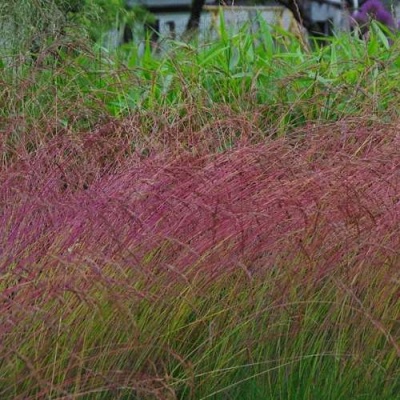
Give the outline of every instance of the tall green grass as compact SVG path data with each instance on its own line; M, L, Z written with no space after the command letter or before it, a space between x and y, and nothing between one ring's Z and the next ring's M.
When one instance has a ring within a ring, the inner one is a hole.
M311 51L302 41L290 33L269 26L260 19L260 32L250 35L245 26L239 33L229 36L226 32L208 43L191 43L169 42L162 54L154 53L149 44L142 47L138 44L128 45L111 54L101 47L90 51L83 43L67 37L63 43L52 43L32 62L16 54L6 62L3 55L2 69L1 114L3 118L22 116L29 127L42 121L51 122L52 129L66 128L74 130L93 127L99 119L139 114L148 118L164 116L167 123L186 117L187 124L194 124L196 128L224 115L224 107L228 106L234 114L253 114L255 124L263 129L267 128L280 135L311 121L333 121L350 116L367 115L371 118L389 120L397 115L400 51L398 38L388 39L381 27L374 25L368 41L361 40L355 35L344 34L331 39L328 45Z

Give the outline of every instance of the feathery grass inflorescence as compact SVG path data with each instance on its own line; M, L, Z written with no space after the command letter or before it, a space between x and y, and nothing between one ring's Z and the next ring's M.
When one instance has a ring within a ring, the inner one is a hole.
M212 140L198 152L168 147L143 153L129 145L128 134L116 125L85 135L56 137L16 160L1 172L1 268L0 392L2 398L138 398L142 399L269 398L354 398L368 394L384 399L394 399L397 392L400 355L398 321L400 309L398 286L400 206L399 145L398 124L371 124L355 119L322 126L308 126L289 136L254 144L239 140L231 149L220 153Z

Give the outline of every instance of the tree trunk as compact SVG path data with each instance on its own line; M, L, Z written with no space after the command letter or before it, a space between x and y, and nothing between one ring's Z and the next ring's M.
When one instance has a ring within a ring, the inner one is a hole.
M310 10L310 2L307 0L275 0L280 4L284 6L289 9L292 13L297 22L305 28L310 35L314 37L323 39L327 34L331 34L326 30L330 28L325 25L330 23L328 21L326 23L320 22L316 22L311 19Z
M297 21L300 24L309 31L312 25L312 22L310 17L308 14L306 7L306 1L302 0L277 0L277 2L289 9L292 13L294 17Z
M200 21L201 13L203 9L205 2L205 0L192 0L191 12L189 20L187 24L186 31L193 31L198 29L200 24Z

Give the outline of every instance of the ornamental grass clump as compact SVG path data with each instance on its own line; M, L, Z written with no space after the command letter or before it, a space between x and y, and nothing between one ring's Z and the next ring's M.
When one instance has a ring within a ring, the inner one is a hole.
M0 172L1 223L3 227L0 239L0 313L2 320L0 331L0 393L2 398L131 398L135 399L278 398L298 399L319 398L366 398L394 399L397 392L400 354L398 320L400 305L398 293L400 233L399 124L366 124L356 119L297 131L293 136L254 144L239 141L229 150L212 153L167 149L145 153L133 148L123 133L107 140L100 133L51 139L35 151L17 157Z

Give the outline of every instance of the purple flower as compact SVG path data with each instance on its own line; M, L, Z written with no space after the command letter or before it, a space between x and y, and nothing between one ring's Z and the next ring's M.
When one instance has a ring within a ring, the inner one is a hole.
M360 10L365 12L371 16L376 14L379 10L384 9L384 7L380 0L367 0L360 8Z
M372 19L373 19L385 25L390 28L396 29L396 28L400 29L400 23L397 25L391 13L385 9L384 5L382 4L380 0L367 0L360 8L359 10L354 12L352 16L353 20L359 25L364 26Z
M367 24L369 22L369 18L367 13L363 10L358 10L360 11L355 11L352 16L352 20L356 22L357 24L362 26Z
M386 10L384 8L379 10L378 10L375 15L376 20L381 23L385 25L390 28L395 28L396 26L394 19L391 13Z

